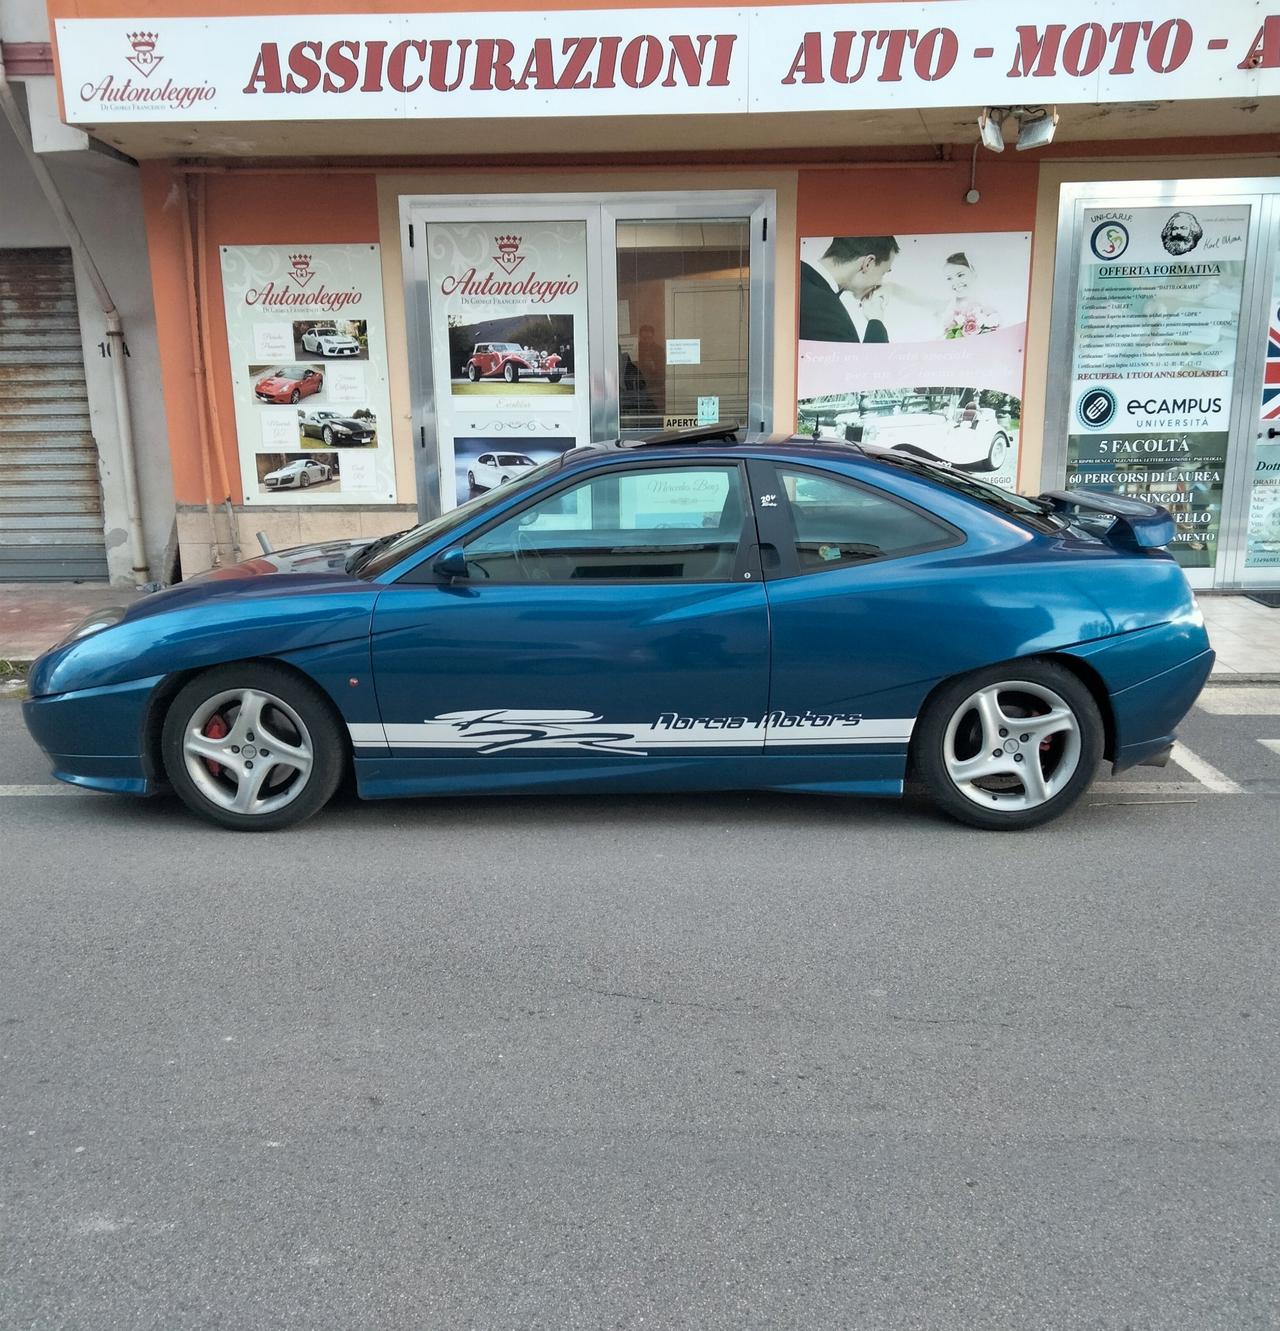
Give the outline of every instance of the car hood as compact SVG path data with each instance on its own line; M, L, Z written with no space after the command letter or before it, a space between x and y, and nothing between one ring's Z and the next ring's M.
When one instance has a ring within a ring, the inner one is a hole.
M348 335L336 334L318 334L317 336L323 341L327 343L346 345L358 345L355 339Z
M277 391L297 382L283 376L269 376L258 381L256 388L260 390Z
M364 432L370 432L372 428L369 423L355 418L347 418L335 416L330 416L314 423L322 427L326 425L338 426L355 431Z

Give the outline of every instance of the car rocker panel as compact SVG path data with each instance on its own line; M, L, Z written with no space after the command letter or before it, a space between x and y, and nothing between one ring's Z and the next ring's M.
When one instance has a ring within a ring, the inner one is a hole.
M794 439L587 448L491 492L453 521L388 538L303 547L200 576L80 628L34 665L23 715L60 779L100 789L148 793L168 781L194 810L229 828L280 827L320 809L349 763L366 798L456 792L703 790L763 788L890 795L900 793L910 762L943 810L977 826L1015 829L1049 819L1078 799L1105 752L1115 770L1162 755L1207 677L1214 657L1183 572L1163 550L1125 545L1161 523L1129 509L1114 530L1081 524L942 468L878 451ZM588 484L615 494L611 522L593 537L572 497ZM777 563L760 566L761 546L775 550ZM530 567L541 539L546 559Z

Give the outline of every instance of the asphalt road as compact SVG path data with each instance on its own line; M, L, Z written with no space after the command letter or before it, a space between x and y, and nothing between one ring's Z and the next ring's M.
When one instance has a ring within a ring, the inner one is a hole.
M412 1331L439 1328L803 1329L1137 1328L1239 1331L1278 1324L1276 912L1280 757L1280 689L1215 691L1241 714L1193 713L1185 729L1192 770L1131 773L1054 826L1024 835L981 834L945 822L922 804L772 796L340 803L297 832L251 837L207 829L170 802L12 792L48 780L11 703L0 703L0 1178L0 1327L18 1328Z

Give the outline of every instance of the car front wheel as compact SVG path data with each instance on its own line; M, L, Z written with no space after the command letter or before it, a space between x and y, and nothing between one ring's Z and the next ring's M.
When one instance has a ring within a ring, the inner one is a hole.
M915 768L932 798L948 814L973 826L990 830L1015 830L1043 824L1068 810L1090 784L1104 749L1104 728L1098 706L1088 688L1068 668L1035 659L990 667L961 677L944 686L928 705L915 734L912 750Z
M298 389L294 389L290 395L290 403L296 405L300 400L300 393Z
M468 364L466 372L468 380L474 383L480 378L478 368L475 364Z
M514 383L518 381L519 377L519 369L513 362L507 362L503 367L503 378L508 383Z
M189 808L212 822L237 830L272 830L294 825L317 813L331 797L343 774L346 751L341 726L327 700L314 686L283 669L265 663L217 667L194 678L177 694L166 715L161 739L165 773L176 792Z

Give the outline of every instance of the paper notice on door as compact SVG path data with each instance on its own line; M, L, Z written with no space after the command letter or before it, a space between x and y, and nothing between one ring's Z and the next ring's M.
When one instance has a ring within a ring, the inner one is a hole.
M279 323L253 323L253 334L254 359L258 361L291 361L294 357L293 327L288 321Z
M720 417L718 396L698 396L697 401L697 422L698 426L718 424Z
M700 339L666 339L666 364L671 365L700 365Z
M325 393L328 401L335 404L347 404L364 405L367 393L364 364L350 363L348 364L332 364L326 367Z

